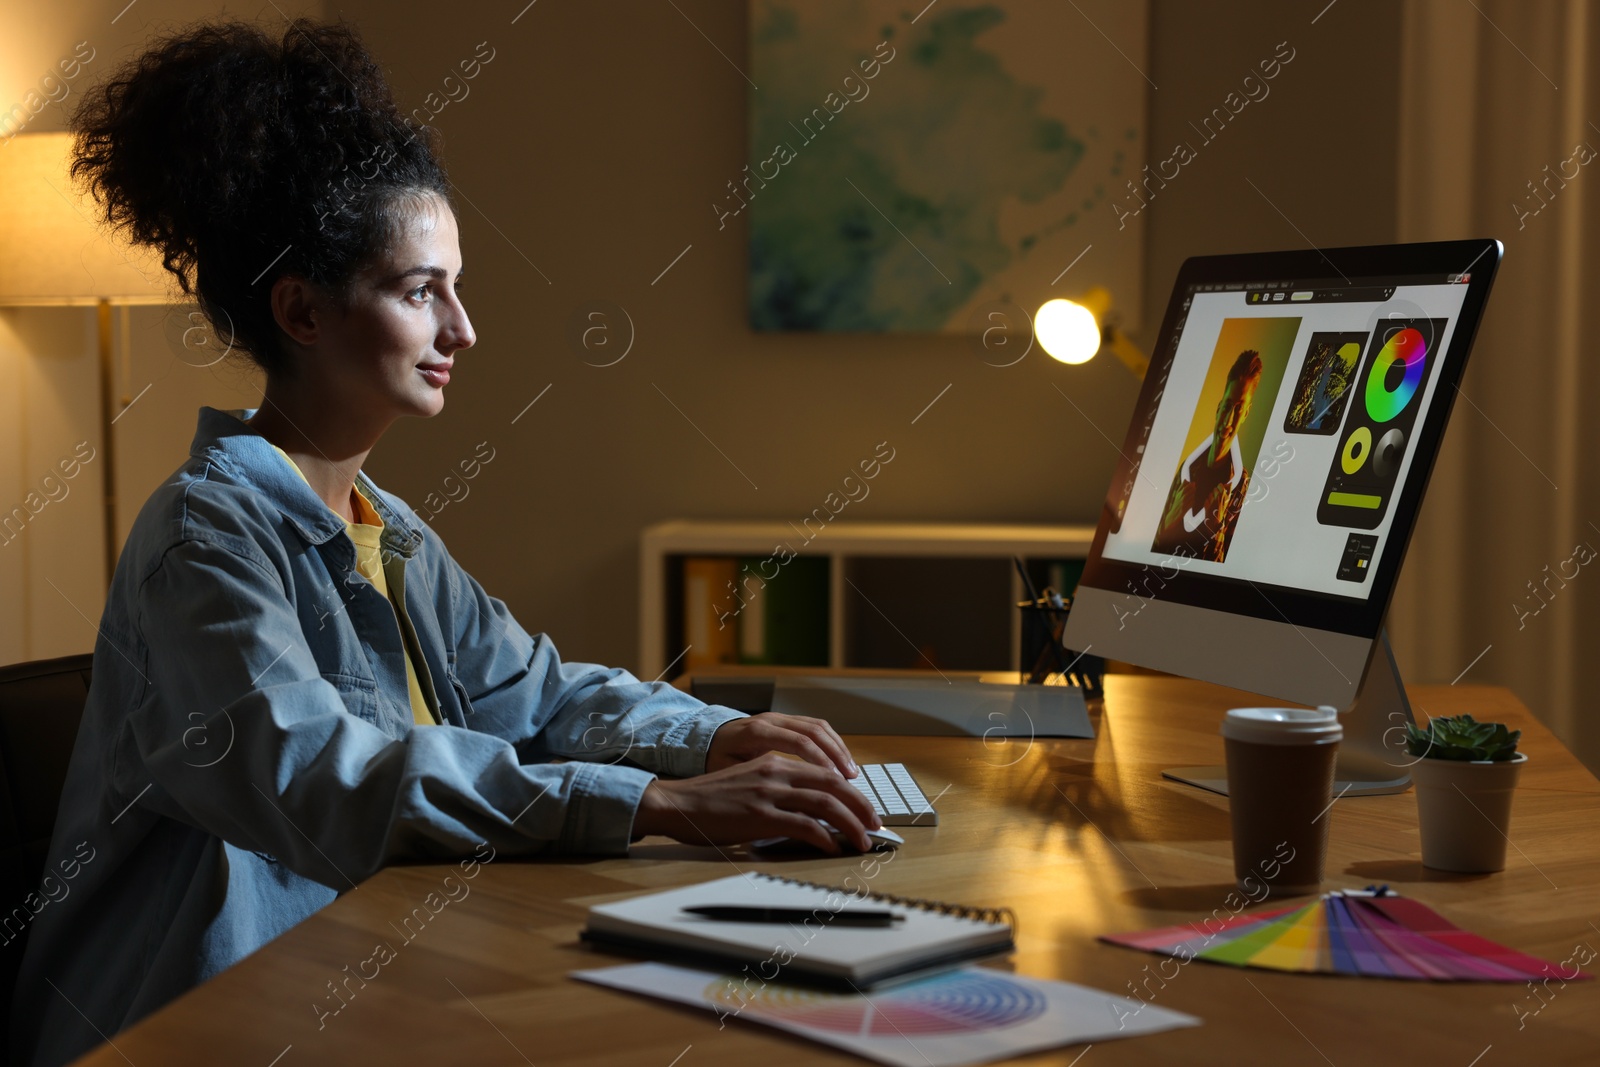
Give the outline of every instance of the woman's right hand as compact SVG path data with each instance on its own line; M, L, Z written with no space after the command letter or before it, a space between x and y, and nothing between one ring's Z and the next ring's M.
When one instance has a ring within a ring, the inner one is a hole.
M635 816L633 835L661 834L692 844L735 844L767 837L786 836L812 844L833 855L842 851L819 820L825 820L864 852L872 845L865 831L882 827L869 802L838 771L771 753L715 771L685 780L656 780L647 787Z

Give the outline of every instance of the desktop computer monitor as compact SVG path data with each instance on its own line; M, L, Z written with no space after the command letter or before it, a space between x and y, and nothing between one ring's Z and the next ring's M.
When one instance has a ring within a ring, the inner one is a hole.
M1399 791L1407 785L1401 723L1411 718L1381 626L1502 249L1496 240L1469 241L1191 258L1179 271L1068 619L1066 647L1278 698L1342 709L1345 732L1337 778L1354 793ZM1174 777L1222 790L1221 771L1197 768Z

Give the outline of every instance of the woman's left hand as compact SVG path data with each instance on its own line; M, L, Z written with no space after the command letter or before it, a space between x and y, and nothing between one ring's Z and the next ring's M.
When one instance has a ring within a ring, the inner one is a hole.
M756 758L770 751L791 754L817 766L834 769L847 778L855 778L859 773L846 745L831 725L821 719L768 712L726 722L716 732L707 753L706 771L711 772Z

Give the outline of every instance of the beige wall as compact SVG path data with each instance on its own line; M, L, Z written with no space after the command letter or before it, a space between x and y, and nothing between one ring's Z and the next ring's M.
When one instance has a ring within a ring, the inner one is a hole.
M746 83L717 49L742 64L747 21L743 0L644 2L535 3L521 14L470 7L444 25L429 5L358 0L340 5L389 69L405 108L418 107L482 41L495 52L464 98L437 116L458 196L477 348L464 354L440 418L396 426L368 465L375 478L419 506L485 440L496 458L434 522L459 559L531 629L548 631L568 657L632 666L637 662L637 545L640 528L668 517L800 519L882 440L896 456L848 518L1015 522L1093 522L1135 395L1135 381L1111 359L1067 369L1035 353L1009 369L985 365L970 337L752 334L745 325L745 229L737 219L720 233L710 205L743 164ZM1153 0L1146 62L1152 159L1187 140L1199 153L1144 211L1147 320L1134 336L1147 344L1181 260L1206 253L1397 240L1400 9L1379 0L1342 0L1333 7ZM81 439L96 446L92 311L0 311L0 509L18 504ZM98 475L93 464L0 554L0 663L88 649L100 597ZM248 406L256 392L251 374L231 364L200 368L180 344L187 311L133 310L119 387L140 398L118 422L120 526L186 453L197 405ZM86 74L101 76L154 34L221 5L191 0L132 6L113 27L102 9L62 3L0 41L0 108L19 98L82 39L97 48ZM568 336L576 314L597 299L624 307L638 334L628 357L610 368L585 365ZM1253 103L1208 144L1191 128L1283 41L1296 52L1263 101ZM1472 682L1528 681L1492 656L1473 667ZM1412 682L1449 681L1429 674L1403 642L1396 650ZM60 129L74 97L34 118L30 130ZM1580 755L1600 767L1600 751L1570 730ZM1524 684L1517 691L1537 705L1540 686Z
M20 506L30 518L20 536L0 535L0 664L89 651L104 601L102 474L105 455L100 427L97 313L91 308L0 308L0 516ZM242 406L252 394L247 377L232 367L198 368L193 353L185 362L182 342L189 309L136 308L113 315L117 394L138 399L116 420L118 528L125 533L146 496L183 460L194 429L194 412L201 403ZM64 3L31 10L27 19L12 19L0 40L0 110L21 103L30 113L29 92L58 96L29 118L20 135L62 130L83 89L147 46L150 39L191 20L213 16L222 8L215 0L164 0L160 5ZM232 7L237 15L324 14L325 4L302 0ZM53 84L43 82L64 57L87 57L77 78ZM77 454L80 443L95 456L70 480L61 477L58 463ZM0 255L27 255L31 250L4 248Z
M398 425L369 465L378 478L416 503L483 439L498 450L464 502L448 506L434 523L458 557L530 627L548 629L567 656L634 664L638 530L665 517L800 518L881 440L897 453L850 518L1041 522L1093 521L1110 475L1113 438L1120 441L1135 395L1135 381L1111 359L1069 369L1033 354L1012 368L986 366L967 337L754 335L744 323L744 227L718 232L709 203L743 164L745 81L670 4L536 4L515 25L472 13L456 27L419 29L408 8L366 1L342 5L390 68L406 106L418 106L455 62L486 40L497 52L466 98L438 115L460 201L476 349L463 354L444 414L428 425ZM1152 5L1152 145L1171 145L1283 39L1297 49L1266 100L1247 109L1149 208L1147 291L1164 299L1181 258L1208 252L1300 246L1305 241L1245 183L1251 178L1316 242L1393 240L1396 15L1383 4L1345 1L1315 26L1271 3ZM564 336L573 312L596 298L624 306L637 326L638 343L623 362L603 370L582 364ZM742 2L678 4L728 56L741 60L747 23ZM509 421L548 384L551 390L513 427ZM650 282L688 244L693 247L656 285ZM910 422L947 384L951 390L913 426Z
M105 596L101 498L102 492L94 312L63 309L0 310L0 435L0 510L0 661L9 662L89 650Z
M1268 0L1201 2L1157 0L1152 9L1151 74L1161 88L1152 94L1151 155L1165 156L1176 142L1187 139L1200 154L1149 207L1146 286L1152 301L1165 299L1183 259L1196 255L1393 242L1396 238L1399 8L1387 0L1342 0L1311 25L1320 3L1304 10ZM1271 95L1246 107L1225 131L1204 147L1191 126L1223 100L1257 64L1286 40L1295 57L1271 83Z
M631 666L636 660L636 546L641 527L667 517L799 518L818 505L852 466L886 439L897 455L848 518L1044 522L1093 521L1136 393L1133 378L1108 358L1070 370L1035 353L1010 369L985 365L969 337L753 335L744 324L745 231L737 221L719 233L710 204L743 163L746 82L695 28L740 62L747 23L743 2L617 3L536 3L519 18L474 7L443 23L432 6L359 0L341 5L390 70L405 107L417 107L481 41L496 51L464 98L438 115L461 211L469 306L480 342L463 356L440 418L396 426L368 465L377 480L419 505L484 440L497 457L434 522L459 559L531 629L551 632L566 656ZM1158 309L1181 259L1199 253L1394 239L1397 15L1382 3L1345 0L1312 27L1309 15L1259 0L1247 4L1152 4L1150 145L1164 154L1282 40L1296 50L1267 99L1249 107L1148 208L1147 292ZM132 392L156 383L121 420L123 519L185 454L197 403L247 404L249 382L225 367L196 370L167 341L185 325L135 311ZM590 300L612 300L631 315L638 337L627 359L606 369L583 364L567 339L570 319ZM46 62L89 33L63 14L59 33L32 46ZM92 314L86 313L77 343L92 344ZM86 493L76 523L94 529ZM9 317L72 316L70 311L23 311ZM913 426L911 421L948 385L950 390ZM686 246L693 247L654 285L652 281ZM123 31L147 4L124 15Z
M710 204L744 163L745 82L685 18L667 4L540 4L516 24L472 17L453 30L418 33L386 4L346 6L391 68L408 105L419 104L455 61L484 39L498 51L467 99L440 114L453 178L460 188L470 308L481 340L461 361L445 413L431 426L398 426L370 466L384 481L415 497L435 489L456 460L487 439L498 452L464 503L447 508L435 526L484 585L509 600L526 626L547 629L567 656L630 664L636 661L637 534L644 525L669 517L751 517L800 520L883 440L897 456L848 518L1052 521L1089 518L1105 485L1109 449L1048 383L1062 381L1086 410L1126 411L1135 385L1120 367L1103 363L1068 376L1035 355L1004 371L982 363L970 339L953 337L753 335L745 325L745 229L736 222L719 232ZM595 298L621 304L637 326L637 342L625 361L604 369L583 364L566 341L569 320ZM725 2L678 5L725 53L742 59L745 5ZM552 389L513 427L509 421L548 384ZM950 391L913 426L914 418L949 384ZM690 251L657 283L651 281L690 245Z

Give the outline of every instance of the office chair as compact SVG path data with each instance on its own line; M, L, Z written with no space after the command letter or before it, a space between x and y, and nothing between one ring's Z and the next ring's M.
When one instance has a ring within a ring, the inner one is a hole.
M0 1034L7 1042L0 1045L0 1067L10 1060L8 1051L11 1002L33 913L27 905L28 894L38 892L67 769L85 707L90 682L92 654L83 654L0 667Z

